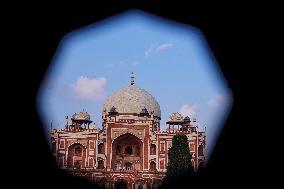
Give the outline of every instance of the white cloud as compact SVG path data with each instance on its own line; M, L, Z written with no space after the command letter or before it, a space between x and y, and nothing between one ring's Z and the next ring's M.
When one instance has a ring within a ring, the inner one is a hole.
M165 50L170 48L174 45L171 43L162 43L164 44L160 44L156 49L157 52Z
M81 76L81 77L78 78L75 85L72 85L72 88L75 93L80 97L84 99L95 101L102 99L104 91L106 84L106 78L102 77L98 78L98 79Z
M187 116L192 117L194 117L196 113L196 105L191 105L185 104L180 108L179 112L183 117Z
M150 56L154 51L154 48L152 44L150 47L151 48L146 49L144 53L144 57L146 57L146 58Z
M219 93L217 94L213 97L213 98L209 100L207 104L208 106L208 107L212 108L216 108L219 107L224 106L228 103L230 102L231 98L231 96L229 94Z
M144 53L144 57L147 58L151 56L155 53L159 53L160 52L168 49L172 47L174 45L171 43L162 43L156 46L152 45L147 49L146 49Z

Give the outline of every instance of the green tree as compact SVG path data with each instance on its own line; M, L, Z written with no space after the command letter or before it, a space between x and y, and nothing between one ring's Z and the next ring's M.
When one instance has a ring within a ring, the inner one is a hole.
M192 154L191 156L190 150L188 144L187 136L183 134L178 134L173 137L172 143L172 147L169 150L168 154L169 162L167 168L167 172L166 176L169 177L174 177L178 176L187 172L192 172L193 170L191 162Z

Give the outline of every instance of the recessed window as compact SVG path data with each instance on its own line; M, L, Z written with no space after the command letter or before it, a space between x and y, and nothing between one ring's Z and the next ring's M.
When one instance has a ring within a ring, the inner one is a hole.
M132 168L132 163L128 162L125 164L126 170L131 170Z
M133 151L131 146L127 146L125 149L125 154L128 155L132 155Z
M99 160L98 162L98 166L97 169L104 169L104 161L103 160Z
M102 143L98 145L98 152L99 154L103 154L104 152L104 144Z
M79 146L75 148L75 155L78 156L82 156L82 151L81 146L80 148Z
M61 140L60 143L60 149L64 149L65 148L64 141L65 140Z
M156 163L152 161L150 164L150 170L152 171L156 170Z
M165 148L165 143L161 143L161 151L164 152Z
M80 169L81 167L81 165L80 161L76 161L74 164L74 166L76 169Z
M150 155L156 155L156 145L155 144L151 144L150 149Z

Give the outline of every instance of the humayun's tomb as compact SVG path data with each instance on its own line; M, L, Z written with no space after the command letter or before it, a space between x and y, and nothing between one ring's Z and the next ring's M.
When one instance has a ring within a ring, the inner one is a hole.
M161 111L158 103L153 96L143 89L139 88L135 85L134 77L132 74L130 86L123 88L116 92L105 101L102 111L102 128L100 129L92 124L90 116L86 111L75 113L71 118L71 124L67 115L65 129L53 129L51 132L51 140L52 152L55 157L59 167L74 175L87 178L87 179L100 185L105 188L117 188L121 187L139 189L157 188L161 184L162 180L165 175L168 162L168 150L171 146L173 136L177 134L185 134L188 138L188 143L192 157L192 164L195 170L197 170L205 165L205 154L206 136L205 131L198 131L198 127L195 119L190 119L187 115L184 119L180 113L173 113L167 122L167 128L164 132L160 130Z

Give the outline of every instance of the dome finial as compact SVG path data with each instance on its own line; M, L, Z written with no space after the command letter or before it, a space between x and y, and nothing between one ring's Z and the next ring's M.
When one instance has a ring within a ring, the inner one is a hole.
M131 78L131 85L134 85L135 84L135 80L134 73L132 71Z

